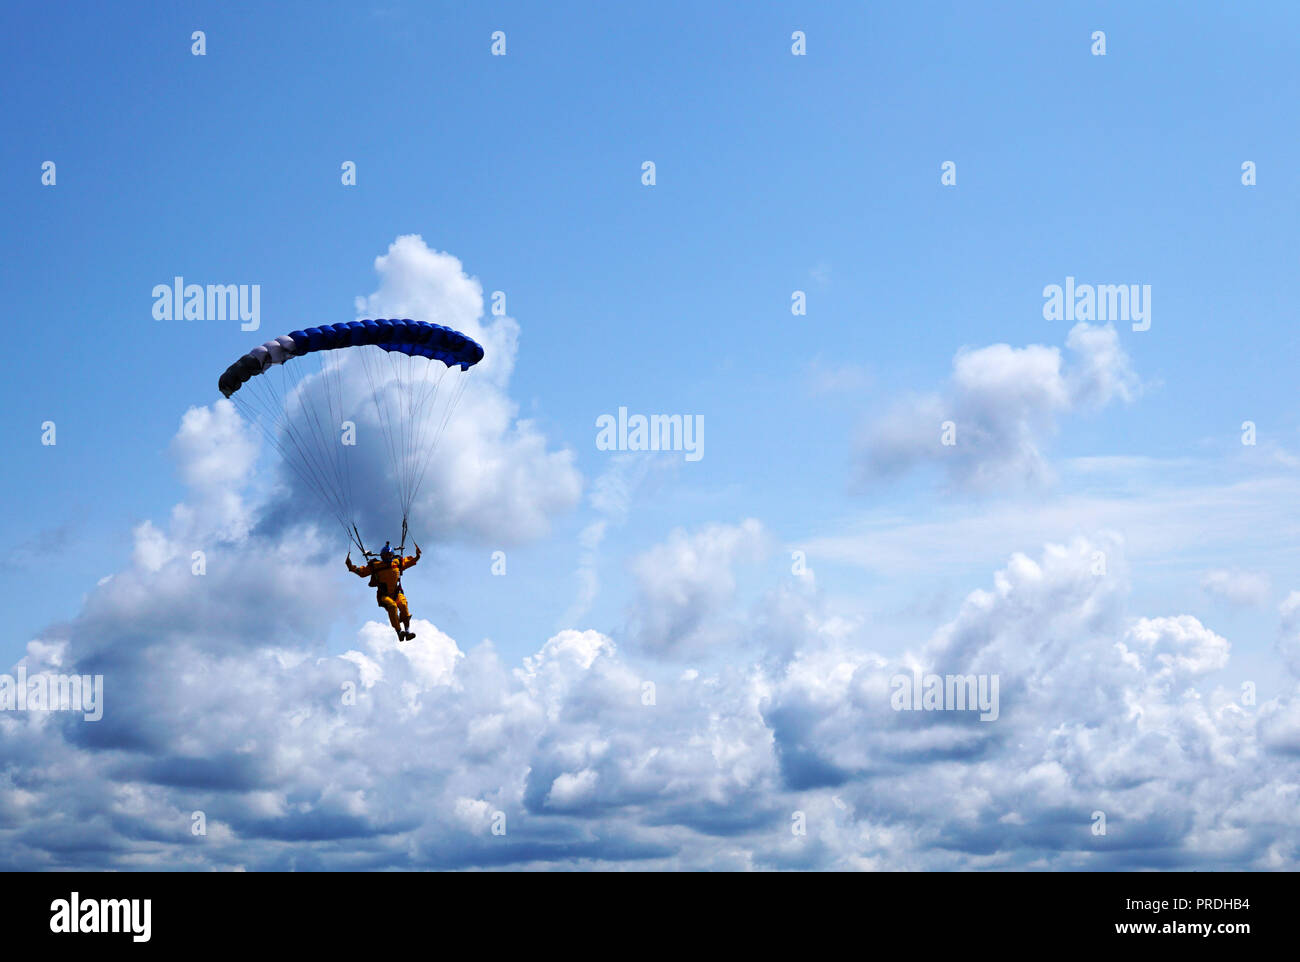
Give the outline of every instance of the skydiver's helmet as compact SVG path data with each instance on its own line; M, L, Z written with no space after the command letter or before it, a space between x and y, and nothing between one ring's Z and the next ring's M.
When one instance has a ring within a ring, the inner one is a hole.
M389 542L386 542L379 554L380 558L385 564L392 560L393 554Z

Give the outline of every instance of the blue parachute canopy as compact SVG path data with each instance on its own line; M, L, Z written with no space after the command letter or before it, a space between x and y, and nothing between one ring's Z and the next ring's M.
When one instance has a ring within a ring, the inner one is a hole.
M224 371L217 384L221 393L266 434L305 487L316 493L359 548L364 549L357 523L380 523L393 531L400 517L404 537L408 518L442 433L465 388L466 372L484 358L483 348L471 338L446 326L408 319L369 319L297 330L256 346ZM376 499L376 471L386 473L392 484L391 495Z
M227 399L252 377L292 358L320 351L374 345L386 351L427 358L466 370L484 357L483 347L466 335L441 325L407 319L369 319L298 330L262 344L228 367L219 379L218 388Z

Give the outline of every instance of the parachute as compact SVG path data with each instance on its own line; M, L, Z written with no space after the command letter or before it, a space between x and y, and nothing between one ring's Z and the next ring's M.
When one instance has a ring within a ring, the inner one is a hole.
M297 476L341 523L351 542L368 556L359 529L361 503L356 498L374 483L377 464L386 463L395 508L400 508L403 546L410 512L430 465L436 446L464 391L469 369L483 358L483 347L466 335L441 325L407 319L369 319L293 331L252 349L223 372L217 386L246 419L258 425ZM376 444L384 449L381 457L373 456Z

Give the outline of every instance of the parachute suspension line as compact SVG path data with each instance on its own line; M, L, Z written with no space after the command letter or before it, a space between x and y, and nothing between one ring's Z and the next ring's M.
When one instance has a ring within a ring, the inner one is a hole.
M432 453L436 446L437 431L434 436L434 443L429 443L430 422L438 416L437 399L443 379L447 376L448 368L439 361L437 368L432 360L425 359L425 363L422 381L413 392L413 433L409 455L409 471L403 505L404 516L408 515L418 492L419 481L432 458Z
M351 517L350 487L342 481L341 467L347 463L340 452L332 450L334 442L321 423L311 397L310 384L304 379L295 388L290 386L287 373L282 367L278 377L268 370L258 381L232 397L247 420L254 421L298 476L322 501L339 522L350 540L365 554L366 550ZM329 398L331 370L329 364L320 371L321 387L318 393L325 398L330 411L341 410L336 398ZM310 435L297 425L294 414L300 414L311 431ZM329 483L332 474L338 485ZM333 380L339 382L336 370Z
M398 385L397 400L402 413L398 421L398 435L395 446L394 478L397 482L404 530L403 541L409 516L408 494L410 482L410 437L414 412L410 381L410 370L418 361L413 357L407 362L402 362L390 352L389 360L394 379Z
M350 526L349 536L353 543L357 545L363 555L368 558L372 555L364 546L359 532L354 522Z
M409 363L403 363L394 358L393 363L398 372L399 384L399 398L404 408L401 424L401 500L403 519L407 518L409 511L409 491L411 474L412 444L412 435L414 431L415 401L413 392L414 368L423 359L411 358Z
M383 440L388 451L390 465L395 483L400 483L400 468L393 414L386 402L381 403L381 395L387 395L388 383L382 380L382 373L377 374L371 366L372 352L364 348L359 353L361 364L367 380ZM378 358L374 358L376 364L381 363Z
M350 516L355 504L351 493L349 460L346 456L341 437L344 403L340 362L336 360L327 361L323 354L318 355L319 383L326 402L328 420L322 425L318 417L313 419L319 432L319 439L329 453L342 503L347 507ZM320 409L313 404L310 408L314 414Z
M336 451L342 471L342 488L350 517L354 515L356 503L353 490L351 464L352 454L344 444L342 435L347 399L344 394L344 385L343 358L337 358L327 363L322 356L321 362L322 367L329 371L333 382L332 388L335 402L331 410L335 433L331 440L332 447ZM352 441L354 447L357 440L353 436Z
M253 422L288 464L295 478L338 520L350 543L370 558L361 536L352 459L361 454L365 463L382 467L382 449L387 451L391 481L402 520L400 551L408 541L410 516L440 440L466 389L465 372L483 357L482 348L464 335L441 326L406 320L356 322L297 331L256 348L227 369L218 386L246 420ZM368 385L376 419L361 438L344 436L345 419L363 412ZM380 337L375 324L391 326ZM365 471L356 477L372 483L373 478ZM442 388L449 376L459 383ZM305 354L317 354L314 365ZM355 376L359 367L366 381Z
M404 525L408 522L410 505L409 494L413 469L410 456L412 440L411 419L418 416L412 397L410 372L404 369L415 363L427 359L403 356L399 358L395 352L388 352L388 378L383 371L384 363L374 350L366 348L358 352L375 409L377 422L389 455L389 463L394 483L397 487Z
M268 392L255 391L250 393L244 392L231 398L245 420L255 423L264 436L273 444L302 481L317 494L353 540L347 521L339 512L333 500L317 478L304 468L291 454L292 449L282 439L278 430L280 418L279 412L272 408L267 397Z
M283 421L279 412L282 410L274 384L267 380L263 389L250 392L244 397L236 396L235 400L240 403L241 411L248 408L247 402L256 402L263 407L266 416L252 418L275 445L281 454L320 495L334 514L342 520L340 505L329 494L320 477L312 470L310 461L299 440ZM298 459L292 455L296 450Z
M333 410L334 405L329 395L328 373L323 369L314 377L303 378L296 386L290 385L286 369L281 365L279 377L282 394L278 396L279 410L283 411L284 429L294 441L307 468L316 476L321 487L330 492L330 500L341 518L347 519L352 513L343 482L339 459L340 452L335 448L331 432L321 423L322 406ZM313 391L325 404L314 403ZM276 381L267 377L267 383L274 389ZM308 431L298 427L299 417Z
M408 507L413 502L418 490L418 482L431 459L432 452L436 447L438 432L434 432L433 443L429 443L430 421L437 417L437 399L442 383L449 374L450 368L444 365L435 368L432 360L425 365L425 376L417 404L417 435L414 448L415 454L415 462L412 466L412 482L408 495ZM426 418L426 412L431 416Z
M315 378L309 378L301 381L295 399L306 426L310 431L310 442L304 441L302 448L313 456L312 464L321 473L324 485L334 492L341 513L346 517L350 513L342 478L342 473L338 463L338 454L331 441L327 427L322 424L322 408L327 409L329 421L333 421L333 402L329 392L328 375L321 360L322 368ZM294 422L294 412L286 409L286 420L292 429ZM281 381L288 392L288 377L281 366ZM311 403L313 389L323 403Z
M382 371L383 363L370 349L363 349L359 354L389 459L403 520L407 522L418 490L417 483L431 461L435 444L427 444L431 432L435 439L442 431L433 422L437 419L445 424L446 417L437 418L437 399L440 385L449 370L443 362L421 357L398 356L397 352L388 352L388 377Z
M438 442L442 440L442 434L447 429L447 425L465 393L465 389L469 384L469 373L464 371L456 374L456 384L451 390L451 399L446 408L442 413L442 418L429 441L429 450L431 451L438 447ZM432 458L426 458L420 472L415 481L415 493L419 493L420 487L424 482L424 476L429 470L429 465L434 463Z
M443 433L462 397L465 392L468 382L468 372L462 371L457 376L457 383L453 389L453 395L447 406L437 430L428 445L430 451L436 449ZM424 478L432 461L432 457L427 457L415 481L411 497L412 501L422 486Z
M305 379L301 384L301 393L309 396L305 399L310 402L309 389L313 380L318 387L318 394L325 404L302 403L301 408L317 443L328 455L329 464L335 481L342 522L351 542L368 558L371 554L366 548L354 520L356 511L350 459L343 443L343 417L347 407L347 399L344 395L344 374L342 358L327 359L323 353L318 358L318 375L313 379ZM322 425L320 414L322 407L326 412L327 421ZM305 445L309 453L313 450L310 445Z
M272 424L276 426L297 455L296 459L286 455L286 460L300 465L313 479L319 489L327 492L327 504L331 505L338 516L344 516L344 507L337 492L331 491L328 482L328 475L318 461L318 454L308 438L296 428L291 411L287 408L293 395L282 370L278 375L268 371L263 376L263 383L258 387L266 389L257 393L268 398Z
M394 477L399 486L399 502L403 507L403 516L405 516L406 441L407 427L410 419L409 392L408 387L403 378L404 368L415 363L413 358L408 362L399 362L398 358L390 351L388 358L397 387L395 399L398 408L395 472Z
M404 414L402 409L400 372L392 352L387 352L384 359L376 359L377 373L377 381L383 402L381 406L385 412L390 432L392 477L400 492L401 478L401 427ZM381 369L388 366L388 373Z
M331 487L328 476L320 462L318 454L308 440L295 426L293 419L288 413L284 399L285 392L278 390L275 380L267 377L264 382L266 392L258 391L253 396L262 400L270 410L269 422L273 431L272 436L286 461L296 470L300 477L305 477L313 489L319 492L324 502L346 530L348 511L339 491Z

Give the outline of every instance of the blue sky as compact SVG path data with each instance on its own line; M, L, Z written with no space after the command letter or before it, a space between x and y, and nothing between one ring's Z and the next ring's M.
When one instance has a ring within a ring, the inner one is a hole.
M1290 4L815 4L296 4L143 6L131 11L10 3L2 17L4 272L11 364L0 425L10 548L0 574L4 663L77 663L117 665L120 690L143 691L140 658L245 671L276 646L341 666L383 665L390 688L406 677L472 732L505 724L497 769L439 755L436 783L451 811L562 812L509 859L447 841L459 815L412 831L445 864L730 865L720 851L685 857L682 832L710 833L708 814L595 763L567 770L557 731L532 744L469 693L509 684L565 718L592 713L586 744L630 739L593 676L592 657L617 660L603 680L706 678L719 703L639 730L694 744L703 725L734 719L736 749L678 774L753 820L729 829L757 867L953 867L945 852L994 850L1016 867L1086 867L1073 845L1034 820L1059 802L1038 797L979 823L1032 826L993 843L876 796L875 708L852 714L872 684L827 700L839 677L911 662L991 671L1039 693L1145 643L1147 680L1104 676L1150 719L1184 710L1194 689L1246 755L1276 760L1259 793L1295 786L1298 431L1294 397L1296 214L1296 9ZM381 647L372 595L342 571L343 538L274 497L275 452L254 457L214 389L221 370L266 337L409 304L436 306L504 290L509 323L468 312L462 321L514 363L458 411L464 451L449 455L437 495L470 505L418 540L431 551L406 584L432 660ZM108 720L103 737L66 735L64 748L104 759L112 783L178 810L246 796L218 855L150 851L163 864L356 864L257 819L269 793L368 823L365 836L395 843L405 788L378 774L326 786L157 774L197 748L139 744L127 723ZM1148 811L1163 791L1196 799L1176 830L1155 825L1105 867L1294 866L1296 845L1223 819L1240 802L1196 791L1217 773L1191 764L1166 786L1081 761L1071 788L1136 779L1156 794L1113 804ZM262 329L250 334L228 321L154 321L151 290L179 275L194 283L260 284ZM595 418L619 409L703 417L704 458L598 451ZM1151 329L1044 320L1043 288L1078 283L1151 285ZM1137 759L1160 737L1085 699L1025 703L1015 725L1103 730ZM796 852L761 840L770 813L824 802L859 791L854 819ZM1006 612L1072 612L1089 637L1047 642ZM1001 755L1002 737L975 752L959 732L949 750L1031 771L1072 754ZM233 639L213 596L286 614ZM217 585L165 582L199 541L213 554ZM1051 545L1079 562L1104 549L1114 582L1095 597ZM46 866L48 825L11 814L28 846L14 864ZM639 854L566 849L565 837L601 826ZM380 745L400 738L401 703L383 703L363 733ZM174 728L220 724L162 703L129 713ZM1224 721L1244 681L1259 688L1248 734ZM889 763L943 782L932 757L889 751ZM1158 729L1190 758L1199 726L1185 720ZM947 416L959 427L957 458L932 444ZM815 756L838 775L809 781L791 759ZM908 833L902 849L864 851L887 829ZM952 641L965 631L995 639L981 656ZM218 482L203 474L214 459L239 469ZM342 162L357 163L358 186L340 186ZM491 575L492 551L507 551L509 574ZM492 31L506 31L507 56L490 56ZM630 810L652 795L660 806L642 822ZM807 33L807 56L791 56L792 31ZM190 54L191 31L206 32L206 56ZM58 444L40 444L42 422L57 423ZM807 292L807 315L790 313L793 291ZM42 162L57 163L57 185L41 185ZM1090 54L1094 30L1106 31L1106 56ZM943 162L956 163L957 186L940 185ZM1258 444L1241 444L1242 422L1257 424ZM795 550L816 575L792 577ZM554 660L559 695L540 683Z

